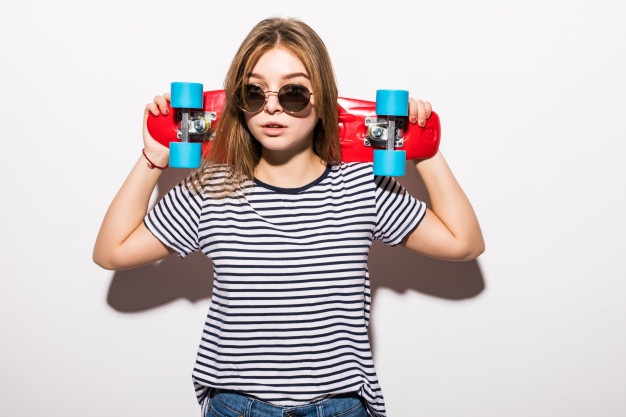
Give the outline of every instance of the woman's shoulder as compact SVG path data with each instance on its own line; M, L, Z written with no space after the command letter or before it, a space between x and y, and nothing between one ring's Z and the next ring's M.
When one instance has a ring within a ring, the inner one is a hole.
M362 162L343 162L332 166L328 176L334 183L337 179L346 184L352 183L367 184L374 185L373 167L372 163Z
M373 172L373 164L370 162L341 162L338 164L333 166L331 171L343 173L356 172Z
M330 177L335 178L340 178L347 183L358 183L363 186L365 185L370 186L374 189L385 189L392 190L402 188L401 183L396 180L393 176L382 176L374 175L373 162L341 162L341 163L332 167Z
M241 194L252 188L252 181L246 178L238 176L234 171L233 166L225 164L206 164L190 175L183 183L191 192L205 199L212 200L220 200L229 197L240 197Z

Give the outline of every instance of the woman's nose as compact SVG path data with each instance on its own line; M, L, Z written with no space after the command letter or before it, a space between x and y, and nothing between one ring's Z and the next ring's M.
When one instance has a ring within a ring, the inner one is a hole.
M278 93L273 91L268 91L264 94L266 95L265 105L265 109L269 114L282 110L282 108L278 99Z

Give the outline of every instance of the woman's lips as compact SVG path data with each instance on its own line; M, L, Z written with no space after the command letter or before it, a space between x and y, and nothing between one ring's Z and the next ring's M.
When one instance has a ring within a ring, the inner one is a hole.
M263 125L263 131L266 135L271 136L275 136L281 134L286 128L286 126L276 122L268 122Z

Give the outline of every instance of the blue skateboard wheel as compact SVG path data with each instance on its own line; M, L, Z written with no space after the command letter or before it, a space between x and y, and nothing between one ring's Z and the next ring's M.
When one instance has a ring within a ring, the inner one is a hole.
M408 108L409 92L406 90L377 90L376 95L376 114L383 116L408 116Z
M203 109L203 84L199 83L181 82L171 82L171 107L175 108L198 109Z
M201 166L202 147L202 143L180 142L170 142L170 160L169 165L174 168L197 168Z
M381 176L404 176L406 163L406 151L386 150L374 150L373 167L374 175Z

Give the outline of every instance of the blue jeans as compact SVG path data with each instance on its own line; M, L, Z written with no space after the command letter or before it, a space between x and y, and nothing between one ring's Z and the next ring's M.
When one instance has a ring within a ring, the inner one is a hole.
M297 407L280 407L233 392L218 390L211 399L206 417L368 417L362 398L356 394L343 395L326 399L309 405Z

